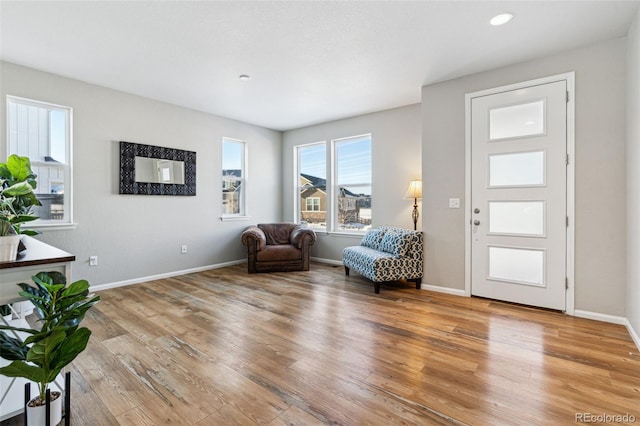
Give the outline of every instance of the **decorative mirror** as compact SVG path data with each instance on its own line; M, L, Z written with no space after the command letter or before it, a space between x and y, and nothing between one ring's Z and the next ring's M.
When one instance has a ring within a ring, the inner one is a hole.
M120 141L120 179L119 190L120 194L196 196L196 152Z

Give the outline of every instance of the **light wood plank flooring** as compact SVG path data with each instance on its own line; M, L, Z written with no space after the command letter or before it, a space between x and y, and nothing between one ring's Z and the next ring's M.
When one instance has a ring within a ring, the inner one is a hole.
M582 415L629 415L640 425L640 354L623 326L569 317L562 314L476 298L464 298L416 290L411 282L382 287L381 294L374 295L372 283L356 274L346 278L342 267L313 263L311 271L247 275L245 264L100 292L102 300L84 321L93 333L88 349L74 362L72 370L72 425L315 425L469 424L476 425L572 424Z

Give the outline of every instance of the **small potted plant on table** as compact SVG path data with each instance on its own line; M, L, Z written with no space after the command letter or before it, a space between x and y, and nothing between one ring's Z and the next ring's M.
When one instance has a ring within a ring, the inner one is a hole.
M28 425L44 425L47 391L62 369L72 362L86 348L91 332L88 328L78 326L86 313L101 297L89 295L89 283L85 280L77 281L67 286L65 276L57 272L42 272L33 277L34 286L23 283L17 284L23 289L19 294L33 303L41 326L38 330L0 325L0 330L25 333L29 336L23 341L19 338L10 336L4 331L0 332L0 357L12 362L8 365L0 368L0 374L10 377L22 377L38 384L39 393L26 406ZM62 418L62 395L58 392L51 392L51 425L58 424Z
M0 261L11 261L16 259L21 234L28 235L36 235L37 231L21 229L23 223L38 219L38 217L32 214L34 206L41 205L34 191L37 187L36 174L32 171L29 157L21 157L14 154L9 157L6 163L0 163Z

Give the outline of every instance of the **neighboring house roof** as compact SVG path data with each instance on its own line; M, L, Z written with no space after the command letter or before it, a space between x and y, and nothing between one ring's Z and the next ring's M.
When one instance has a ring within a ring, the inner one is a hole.
M326 179L325 179L310 175L301 173L300 175L303 179L307 181L309 186L319 189L325 192L326 192ZM307 184L304 185L307 186Z
M341 186L340 191L343 195L343 196L347 196L356 198L362 196L364 196L364 194L356 194L342 187Z
M222 171L223 176L233 176L238 178L242 177L241 170L242 169L226 169Z
M302 173L300 175L305 182L302 188L307 187L309 188L300 195L304 198L313 194L318 190L326 193L326 179ZM363 198L371 197L365 194L358 194L354 193L343 187L341 187L340 190L344 197ZM361 207L368 207L369 202L363 202Z

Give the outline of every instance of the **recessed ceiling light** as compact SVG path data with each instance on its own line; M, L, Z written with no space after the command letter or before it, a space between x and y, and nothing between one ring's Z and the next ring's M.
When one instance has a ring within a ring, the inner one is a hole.
M503 25L507 23L513 19L513 15L509 13L503 13L495 16L490 20L490 24L493 26L498 26Z
M239 79L242 81L247 81L251 79L251 77L249 75L243 74L239 76Z

